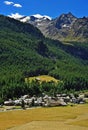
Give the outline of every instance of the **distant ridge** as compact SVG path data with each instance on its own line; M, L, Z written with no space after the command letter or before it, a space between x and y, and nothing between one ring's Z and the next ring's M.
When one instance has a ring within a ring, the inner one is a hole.
M19 19L20 21L29 23L35 26L40 29L43 34L47 37L58 40L60 40L65 41L63 40L70 41L70 40L77 41L81 41L81 40L83 41L88 40L88 17L78 18L74 16L71 12L70 12L66 14L62 14L58 17L54 19L52 19L48 16L43 16L38 14L36 15L22 17Z

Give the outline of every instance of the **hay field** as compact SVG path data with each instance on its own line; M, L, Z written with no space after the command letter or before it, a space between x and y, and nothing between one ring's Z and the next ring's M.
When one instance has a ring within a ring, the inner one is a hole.
M88 130L88 105L86 104L84 105L79 105L71 107L72 106L64 107L60 107L42 108L37 108L26 110L18 110L3 112L0 113L0 130L33 130Z
M58 80L51 76L45 75L39 75L41 76L37 76L26 78L25 77L25 82L29 82L27 81L31 82L32 80L36 80L37 79L41 82L46 81L44 82L48 82L52 81L56 83L59 81L60 80Z

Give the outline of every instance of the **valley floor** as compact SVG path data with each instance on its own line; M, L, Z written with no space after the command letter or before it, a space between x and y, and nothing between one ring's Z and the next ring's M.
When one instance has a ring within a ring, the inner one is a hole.
M64 122L52 121L33 121L33 122L23 125L21 125L21 126L9 129L7 130L88 130L88 128L87 127L83 127L79 126L69 125Z
M71 107L71 106L64 107L60 107L42 108L37 108L26 110L9 111L3 112L0 113L0 130L88 130L88 104L83 104L85 105L79 105Z

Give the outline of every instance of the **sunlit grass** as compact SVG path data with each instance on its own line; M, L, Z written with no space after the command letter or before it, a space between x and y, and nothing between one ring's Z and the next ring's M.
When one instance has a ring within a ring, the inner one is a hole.
M70 123L70 124L80 126L88 127L88 119L83 119L85 120L82 120Z
M84 126L88 126L87 123L88 125L88 121L87 119L83 120L81 118L81 121L75 122L75 121L76 118L82 114L88 113L88 105L78 105L80 106L69 107L71 106L65 107L59 107L43 108L38 108L26 110L17 110L13 111L1 112L0 115L0 130L4 130L8 128L15 127L13 126L18 126L24 124L34 121L63 121L63 122L68 120L69 119L73 119L74 121L70 124Z
M42 76L37 76L26 78L25 77L25 82L29 82L27 81L32 82L34 80L35 82L36 79L41 82L45 82L43 81L47 82L51 82L52 81L56 83L60 80L58 80L53 77L46 75L40 75Z

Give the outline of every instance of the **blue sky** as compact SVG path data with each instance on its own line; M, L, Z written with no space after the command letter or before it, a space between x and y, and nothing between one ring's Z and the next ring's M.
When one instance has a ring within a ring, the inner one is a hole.
M88 0L10 0L4 1L6 0L0 0L0 14L7 15L11 15L13 12L13 14L18 13L22 15L27 15L27 16L35 14L47 15L53 18L54 18L58 16L63 13L65 13L72 12L75 16L79 17L88 16Z

